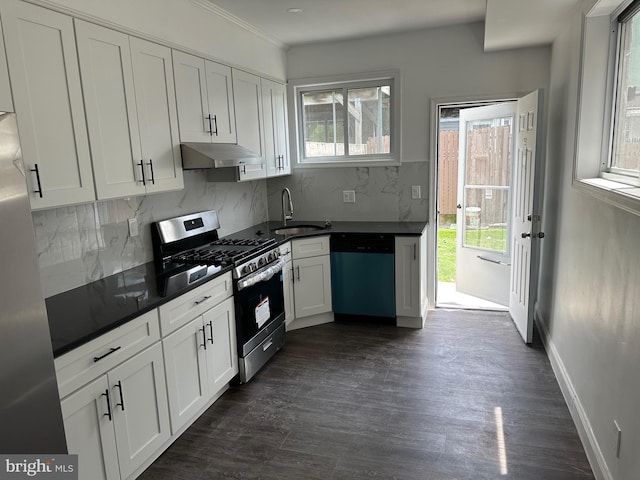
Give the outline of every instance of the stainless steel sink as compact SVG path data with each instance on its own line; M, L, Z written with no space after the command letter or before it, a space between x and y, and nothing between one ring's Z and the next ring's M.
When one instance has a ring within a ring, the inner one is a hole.
M310 225L298 225L294 226L290 226L277 228L272 230L273 233L280 235L293 235L300 234L309 233L324 229L324 226Z

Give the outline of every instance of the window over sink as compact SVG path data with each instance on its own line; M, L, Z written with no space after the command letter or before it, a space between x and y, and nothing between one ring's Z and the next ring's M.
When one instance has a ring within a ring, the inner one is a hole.
M295 109L298 166L352 166L359 164L399 164L400 160L400 94L399 72L385 72L352 76L347 76L317 79L304 79L291 82Z

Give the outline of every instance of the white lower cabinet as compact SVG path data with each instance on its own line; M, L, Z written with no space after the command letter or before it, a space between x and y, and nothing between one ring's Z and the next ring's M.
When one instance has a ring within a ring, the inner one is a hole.
M207 403L211 398L215 397L238 372L238 359L236 350L234 306L232 296L198 317L163 340L172 432L176 433L191 420Z
M168 408L161 343L156 343L67 397L61 401L69 453L79 454L79 476L80 480L113 479L127 478L146 462L170 437Z
M77 454L79 475L80 480L116 480L120 479L115 433L112 419L113 413L109 385L105 374L89 384L62 400L61 404L69 453Z
M329 312L332 310L331 282L331 270L329 250L329 236L323 236L296 240L292 241L292 257L295 315L296 319Z
M283 279L283 293L285 317L285 323L287 328L295 318L294 293L294 284L293 267L291 251L291 243L289 242L280 246L280 252L281 258L285 259L285 264L282 271Z
M424 231L421 236L398 236L395 240L395 270L396 304L397 325L405 327L422 328L425 322L428 302L426 292L426 236Z
M111 388L113 417L116 434L119 464L122 478L127 478L170 438L169 418L162 350L161 345L158 343L112 370L108 375Z

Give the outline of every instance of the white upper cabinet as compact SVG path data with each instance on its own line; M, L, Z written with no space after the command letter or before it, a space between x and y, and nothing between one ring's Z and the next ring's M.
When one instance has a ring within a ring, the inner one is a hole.
M89 131L96 189L99 200L182 188L183 182L179 151L179 145L170 49L99 26L76 20L76 33Z
M14 102L32 209L38 209L91 201L95 200L90 156L73 24L71 17L17 0L3 0L0 9Z
M92 24L76 20L76 32L85 104L90 140L95 182L98 198L103 199L144 194L145 188L142 178L142 155L135 103L135 91L128 36L124 34Z
M12 100L10 85L3 38L1 25L0 28L0 111L7 112L13 112L14 108Z
M232 73L236 123L237 127L237 143L264 157L265 156L264 139L262 93L260 77L233 68ZM266 178L266 164L248 165L239 167L239 180L253 180Z
M137 112L145 175L145 184L147 193L182 189L184 185L179 142L178 122L172 66L171 49L154 43L131 37L130 42Z
M287 121L286 86L266 79L261 79L264 121L265 143L265 157L268 177L287 175L291 173L291 168L289 152Z
M173 50L173 61L179 124L181 142L237 143L236 133L235 114L233 106L233 93L230 67L206 60L199 57Z

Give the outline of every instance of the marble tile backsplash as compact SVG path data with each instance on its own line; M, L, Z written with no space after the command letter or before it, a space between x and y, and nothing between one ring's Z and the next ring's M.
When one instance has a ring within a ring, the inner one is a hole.
M267 199L266 182L262 181L239 183L207 183L205 173L197 171L185 171L185 188L180 191L96 202L40 211L32 212L42 284L45 298L153 260L149 223L178 215L213 209L218 211L221 225L220 234L227 235L267 220ZM139 226L139 236L130 237L128 223L128 218L136 218Z
M269 217L272 221L282 219L281 191L285 186L291 190L294 207L294 220L335 221L425 221L428 215L427 188L429 171L427 162L406 163L399 167L350 167L294 169L291 176L269 179L267 188L269 205ZM356 203L343 203L343 190L355 190ZM421 186L421 199L412 199L411 188L414 184Z

